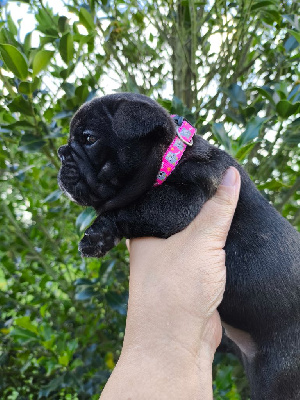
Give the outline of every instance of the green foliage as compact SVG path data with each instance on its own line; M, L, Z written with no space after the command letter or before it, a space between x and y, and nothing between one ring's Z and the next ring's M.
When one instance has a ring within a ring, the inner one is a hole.
M96 96L116 90L137 92L152 96L170 112L185 115L206 139L221 146L242 162L264 195L292 223L300 229L300 200L299 155L300 129L299 22L297 2L261 1L151 1L64 1L65 7L54 11L40 0L19 1L26 10L19 13L26 20L26 12L36 19L34 30L22 36L20 24L11 10L18 3L2 1L0 11L0 136L1 205L0 214L0 392L3 399L97 399L120 353L124 329L128 291L128 255L123 242L102 260L82 260L76 247L83 232L92 222L95 213L89 209L83 210L61 195L56 179L59 163L56 153L58 147L67 141L69 120L80 104ZM218 362L214 368L214 393L216 399L247 399L249 395L239 365L232 358L217 356Z
M13 72L15 75L21 79L26 79L28 75L28 67L27 62L24 55L16 48L13 46L9 44L1 44L0 49L3 60L7 66L9 70Z
M44 50L39 50L35 55L32 63L32 67L33 71L32 74L33 78L37 75L43 70L46 69L52 58L54 54L54 51Z

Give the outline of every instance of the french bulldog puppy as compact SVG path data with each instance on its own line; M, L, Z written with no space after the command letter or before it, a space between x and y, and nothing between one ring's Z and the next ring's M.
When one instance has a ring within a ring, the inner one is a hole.
M223 300L218 309L227 334L242 362L249 380L252 400L290 400L300 399L300 234L263 198L241 166L225 152L211 145L201 137L196 135L192 146L187 146L177 166L164 183L158 186L154 186L165 153L176 135L176 125L173 118L157 103L146 96L129 93L120 93L94 99L81 107L71 121L69 142L58 151L62 164L58 178L60 187L70 199L84 206L93 206L97 213L97 218L87 230L79 245L79 249L84 257L101 257L124 237L129 238L147 236L167 237L185 228L196 216L205 202L214 195L228 166L234 166L239 170L241 177L241 190L239 200L225 247L226 254L227 282Z

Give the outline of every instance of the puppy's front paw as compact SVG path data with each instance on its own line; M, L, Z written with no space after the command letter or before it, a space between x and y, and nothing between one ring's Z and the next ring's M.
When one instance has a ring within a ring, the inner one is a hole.
M117 237L112 234L112 232L104 227L100 230L96 230L92 225L85 233L84 237L80 242L78 247L80 252L83 257L97 257L99 258L103 256L113 247L118 244L119 240Z

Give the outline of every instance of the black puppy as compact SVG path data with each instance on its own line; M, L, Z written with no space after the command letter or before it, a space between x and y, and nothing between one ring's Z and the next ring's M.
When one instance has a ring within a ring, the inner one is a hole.
M175 169L162 185L154 186L165 152L176 135L176 124L166 111L155 102L145 96L127 93L121 93L95 99L81 107L72 120L69 143L58 150L62 165L59 175L60 188L73 200L82 205L94 207L98 215L92 226L88 228L79 246L82 255L88 257L101 257L123 237L155 236L165 238L185 228L196 216L204 203L213 196L228 166L235 166L241 174L241 190L238 204L225 247L226 253L227 279L226 290L219 311L228 335L233 341L245 368L250 384L252 400L285 400L300 399L300 235L260 194L246 173L233 158L223 151L211 145L199 136L195 136L193 146L187 147Z

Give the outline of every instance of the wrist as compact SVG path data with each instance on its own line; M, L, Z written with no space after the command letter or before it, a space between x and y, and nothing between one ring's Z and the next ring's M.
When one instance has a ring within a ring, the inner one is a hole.
M176 331L168 330L163 330L157 327L148 330L145 326L137 325L133 325L137 328L132 332L126 328L122 351L122 356L129 356L132 358L137 358L143 354L149 359L161 360L162 365L164 361L177 364L180 359L180 366L186 362L186 366L200 365L200 362L206 364L212 364L215 352L220 342L222 329L220 324L220 335L214 332L214 324L208 321L206 326L198 329L191 333L187 325L185 332L180 334Z
M171 343L166 346L156 348L149 352L149 348L137 347L128 347L124 346L119 360L116 367L107 384L101 397L102 400L110 399L110 394L113 393L113 398L139 400L146 400L151 399L156 400L197 400L200 398L204 400L212 400L212 363L207 357L206 348L204 352L200 351L198 360L186 350L174 343Z
M196 360L201 356L212 363L216 349L221 341L222 333L222 328L220 318L218 312L214 311L210 317L202 318L192 311L190 311L171 301L163 301L157 296L149 296L147 295L135 297L137 291L131 290L129 300L125 334L123 345L123 350L148 351L150 355L155 350L160 353L166 351L169 347L173 353L177 355L182 350L183 355L187 353Z

